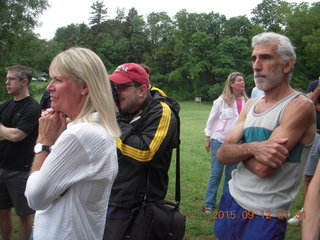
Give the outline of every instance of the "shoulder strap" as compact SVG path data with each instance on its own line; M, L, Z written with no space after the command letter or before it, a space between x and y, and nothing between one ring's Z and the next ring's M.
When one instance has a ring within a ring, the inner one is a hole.
M179 205L181 200L180 183L180 142L181 144L180 137L180 118L177 111L171 107L171 109L173 112L176 118L177 122L177 129L178 141L176 149L176 175L175 192L175 200L178 205Z
M180 118L178 112L172 107L168 104L170 108L174 114L177 122L177 138L178 138L176 146L176 172L175 193L175 200L179 210L180 199L181 201L180 182L180 142L181 144L180 137ZM140 188L138 193L141 199L143 204L146 199L146 196L149 189L149 167L145 167L140 171L139 176L139 184Z

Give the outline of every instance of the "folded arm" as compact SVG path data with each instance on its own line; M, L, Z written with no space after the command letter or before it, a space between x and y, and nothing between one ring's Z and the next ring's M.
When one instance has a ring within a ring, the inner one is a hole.
M220 148L217 155L219 161L225 164L233 164L242 161L246 166L246 167L259 176L263 178L273 175L277 169L286 159L290 150L299 142L306 143L311 143L314 136L315 118L312 102L303 96L299 96L290 103L284 112L279 126L274 131L268 140L260 142L253 142L241 144L237 144L243 136L243 130L248 104L245 106L244 111L240 115L240 117L234 128L232 129L223 145Z
M287 159L289 153L297 143L307 144L311 144L313 140L315 132L315 114L312 102L304 96L301 95L292 100L285 110L280 121L280 125L274 130L270 137L266 142L271 145L261 153L264 153L261 155L255 154L253 159L249 159L245 163L247 167L261 177L268 177L274 174L279 166Z
M3 140L7 140L13 142L19 142L23 140L27 135L25 132L17 128L10 128L3 126L5 125L0 124L0 141Z

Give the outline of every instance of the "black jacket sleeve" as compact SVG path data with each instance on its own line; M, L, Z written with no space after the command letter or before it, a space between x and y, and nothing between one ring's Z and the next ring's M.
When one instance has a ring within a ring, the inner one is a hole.
M140 162L148 162L156 158L157 158L158 152L166 149L171 143L176 133L176 126L177 126L175 117L169 105L163 102L159 102L146 111L134 118L129 122L118 117L118 122L122 132L121 138L117 140L117 147L123 155Z

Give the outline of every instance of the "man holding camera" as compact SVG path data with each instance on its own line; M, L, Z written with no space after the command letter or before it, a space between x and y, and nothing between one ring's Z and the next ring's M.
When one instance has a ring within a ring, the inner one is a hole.
M150 77L145 67L135 63L126 63L119 66L109 77L113 85L115 95L115 100L118 104L117 120L122 132L121 136L117 141L119 168L119 172L112 189L109 203L104 239L111 239L113 240L122 239L131 223L134 212L138 209L146 192L146 202L154 202L164 199L166 195L168 186L168 172L171 160L172 150L178 143L177 126L177 120L172 109L179 112L179 104L174 100L162 95L156 90L150 90Z

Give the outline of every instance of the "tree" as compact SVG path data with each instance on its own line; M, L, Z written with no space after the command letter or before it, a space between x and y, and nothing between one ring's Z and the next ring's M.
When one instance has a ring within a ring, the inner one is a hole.
M226 20L224 28L224 35L231 37L235 36L242 37L249 39L251 38L251 33L253 26L249 19L245 16L236 16L238 17L233 17L227 20Z
M291 40L296 49L297 56L297 60L295 65L295 69L293 77L293 86L304 90L308 87L308 80L316 79L319 74L319 67L320 51L319 53L320 46L319 42L320 16L320 3L315 3L310 6L308 3L302 3L298 5L294 5L292 10L292 14L288 15L287 22L286 34Z
M123 37L127 39L129 44L128 47L129 47L128 51L127 60L131 62L135 62L139 63L143 62L143 57L144 53L149 51L150 47L145 30L145 22L142 15L139 15L136 9L134 8L130 8L127 16L125 22L123 22Z
M320 62L320 46L319 42L320 36L320 29L314 29L309 35L302 38L303 42L305 43L305 47L304 52L308 60L305 64L309 71L307 75L308 79L317 79L318 75L320 76L319 70Z
M55 55L61 51L61 49L56 42L52 41L47 42L46 40L40 39L32 31L28 31L17 39L11 47L10 56L7 60L7 65L13 65L18 64L25 65L29 67L33 70L33 74L36 75L39 73L45 72L48 73L48 67L52 59Z
M189 42L192 35L198 32L203 32L209 34L213 37L214 42L217 43L221 36L222 30L226 20L226 16L211 12L207 14L205 13L197 14L199 13L189 13L185 10L180 10L175 16L175 27L178 32L179 36L184 42Z
M190 66L188 66L189 78L191 80L193 87L193 92L194 96L204 96L208 93L203 91L207 91L208 85L213 82L213 77L212 70L215 66L214 67L213 54L216 49L213 38L208 34L203 32L199 32L193 34L191 39L190 46L191 55L193 56L192 61L193 62L189 62Z
M149 64L152 69L156 74L153 74L153 76L159 74L162 76L156 76L152 79L158 80L156 79L159 79L158 83L158 86L164 88L166 84L167 79L166 75L175 69L176 66L172 64L175 59L175 53L174 55L176 42L179 40L172 35L170 35L162 44L152 51L155 53L151 59L149 54L149 59L148 59L151 63Z
M282 0L263 0L262 3L258 4L257 7L252 10L253 17L251 19L254 24L259 25L263 27L264 31L269 31L280 32L281 30L281 23L279 20L278 15L278 7L280 7L283 2Z
M14 59L12 55L12 51L16 51L12 48L18 39L36 26L38 17L48 6L47 0L0 0L0 53L0 75L3 76L4 74L4 68L9 64L13 62L18 62L18 59ZM3 100L3 83L0 86L0 99ZM14 54L13 55L18 56Z
M166 12L161 12L157 13L153 12L147 16L147 23L146 28L149 39L152 43L154 47L158 46L161 42L166 41L167 38L172 34L173 28L173 24L171 19L167 14Z
M131 39L131 37L135 30L136 31L138 30L136 29L135 29L135 25L134 20L137 16L138 18L138 13L136 9L135 8L131 8L128 13L128 14L125 18L123 30L123 34L125 38L130 39ZM139 17L143 20L142 16Z
M248 40L242 37L225 37L220 43L217 47L216 56L215 66L218 68L223 68L228 71L235 71L247 73L251 70L250 58L251 50L248 46Z
M150 60L148 61L154 62L158 53L158 51L161 47L173 33L173 23L171 19L167 14L166 12L161 12L157 13L153 12L147 16L147 21L145 33L146 33L147 37L150 47L150 51L146 52L145 57L145 59Z
M222 39L214 53L214 66L211 70L212 80L208 89L208 95L212 98L216 98L216 95L211 95L215 92L211 89L220 89L221 86L223 86L228 75L232 72L242 72L245 76L250 74L252 71L250 59L251 50L248 45L248 39L241 37L227 37Z
M36 26L37 22L37 18L48 6L47 0L22 0L18 1L12 0L2 0L0 3L0 53L1 51L0 60L0 66L3 66L3 60L7 58L7 53L6 48L11 44L21 35L26 31L32 29Z
M67 49L73 46L80 46L87 47L92 46L91 38L91 34L90 30L86 24L82 23L83 24L71 24L57 29L54 37L53 40L57 42L61 45L62 49Z
M94 26L99 25L104 21L107 16L107 6L106 8L102 0L96 0L91 7L92 9L92 13L91 11L92 17L91 16L89 20L90 20L90 25Z
M122 22L124 22L125 18L125 10L124 8L120 8L118 7L116 11L117 14L116 15L115 20Z
M91 25L81 24L73 24L57 29L55 36L51 41L41 40L29 31L35 22L37 14L30 13L31 3L45 3L45 0L1 0L0 5L0 66L5 66L16 63L31 65L35 72L46 72L52 57L60 51L73 46L81 46L90 48L99 55L110 72L118 65L125 62L146 63L152 70L152 84L165 90L168 94L181 100L186 99L191 99L198 95L205 99L217 98L216 94L221 92L227 75L232 71L240 71L245 75L247 89L251 89L254 84L250 60L250 43L252 36L265 31L274 31L282 33L289 37L295 47L297 55L297 60L291 86L305 90L309 80L316 78L319 73L320 55L320 44L318 40L320 36L320 4L297 3L289 3L282 0L264 0L253 9L253 16L251 20L244 16L239 16L228 19L224 16L214 12L206 13L190 13L185 10L180 11L171 19L166 12L150 13L145 20L133 7L126 13L124 8L117 8L117 16L113 19L105 20L107 8L103 5L103 0L94 0ZM40 5L37 9L41 12L47 5ZM24 9L20 9L21 5L25 4Z

